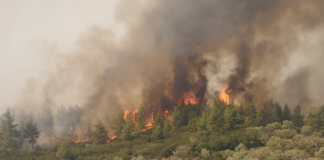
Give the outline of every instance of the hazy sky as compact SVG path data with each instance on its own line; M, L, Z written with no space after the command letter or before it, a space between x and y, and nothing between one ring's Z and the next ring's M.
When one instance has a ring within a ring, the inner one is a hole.
M263 60L269 64L259 64L258 60L253 60L255 71L250 73L248 81L254 78L269 78L269 88L273 93L272 98L282 103L291 102L291 106L298 104L300 100L309 101L308 105L318 105L323 104L324 87L320 84L324 81L323 58L323 33L321 15L309 14L307 8L299 14L309 18L303 18L297 14L289 14L279 7L290 2L272 2L280 8L272 8L266 2L256 6L254 1L242 1L241 10L236 7L236 1L199 1L191 0L189 4L184 0L168 2L162 1L126 1L119 0L115 10L117 0L71 0L67 1L59 0L52 1L48 0L0 0L0 114L7 108L19 106L26 108L26 102L31 102L28 107L47 105L45 96L51 97L53 102L52 106L82 104L81 100L98 102L88 106L98 106L100 101L92 100L102 93L107 93L101 95L102 106L108 106L107 98L114 89L124 91L113 93L121 95L121 102L129 102L132 97L138 104L140 98L132 96L141 94L142 88L136 93L131 93L140 83L153 89L160 84L147 85L147 82L155 82L155 78L161 80L161 84L168 83L159 77L160 66L167 64L172 67L173 61L168 60L177 57L178 50L189 54L197 50L198 54L204 46L209 50L214 51L217 59L218 50L208 43L200 44L211 33L212 40L224 41L233 34L237 33L236 28L246 23L251 25L252 30L255 29L257 35L251 42L251 47L259 43L258 38L266 42L271 39L274 46L277 42L278 37L289 38L278 42L282 45L283 61L281 62L278 52L272 51L265 55L271 55L273 61L269 60L264 55ZM220 72L210 72L208 79L208 86L213 94L225 85L216 80L221 76L224 81L228 77L220 74L223 69L230 75L229 68L234 68L235 58L222 54L226 58L223 65L217 66L210 63L211 67ZM42 78L46 79L52 68L59 66L62 59L55 57L56 52L60 54L77 54L72 60L64 56L67 72L53 72L51 79L47 81L48 86L42 86ZM83 69L85 74L81 76L80 84L71 87L70 81L77 72ZM262 19L242 19L232 15L234 11L252 18L260 16L267 20L264 26ZM311 5L316 9L313 13L322 13L321 5ZM115 36L123 38L119 46L109 41L116 41ZM130 85L134 77L140 77L136 85ZM291 42L295 45L287 50L284 44ZM300 0L300 5L296 4L295 8L302 9L303 3L309 4ZM250 9L245 9L245 3L255 11L250 16ZM40 91L34 93L31 84L37 87ZM270 17L262 7L270 8ZM129 93L128 101L124 101L124 96ZM225 51L233 47L224 45ZM277 76L270 77L267 70ZM163 58L171 64L161 62ZM233 66L229 66L227 61L233 62ZM276 29L282 29L282 36ZM245 40L237 35L237 40ZM112 95L109 100L117 100ZM170 78L166 68L166 77ZM109 79L111 75L115 75L114 79ZM287 18L280 18L287 13ZM254 29L254 22L259 25ZM274 30L275 36L269 33ZM303 24L303 28L295 24ZM277 21L283 23L278 26ZM242 61L246 63L244 55ZM152 73L148 74L148 67ZM170 57L164 56L167 52ZM124 23L119 25L116 21ZM109 65L109 61L115 62ZM75 96L78 92L81 96ZM65 100L56 101L60 98ZM234 8L233 11L227 8Z
M59 0L30 0L26 1L20 0L0 0L0 66L1 70L0 79L0 112L6 108L14 105L17 98L21 95L21 91L24 87L25 83L31 78L37 77L46 65L46 54L41 46L52 45L56 45L57 48L64 50L70 46L78 38L79 34L83 32L89 27L96 25L110 26L110 29L115 32L121 32L121 29L115 23L113 18L114 4L116 0L97 0L93 1L83 0L71 0L67 1Z

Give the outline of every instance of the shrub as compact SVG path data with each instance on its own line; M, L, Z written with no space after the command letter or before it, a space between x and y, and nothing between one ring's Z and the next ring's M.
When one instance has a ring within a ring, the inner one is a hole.
M320 158L324 158L324 147L321 147L318 152L317 150L314 155L316 156L314 157Z
M122 158L118 157L114 157L114 159L112 160L124 160Z
M279 130L275 130L274 134L279 137L285 138L289 138L290 139L294 137L297 133L297 131L293 129L281 129Z
M175 149L177 150L173 152L173 155L176 156L183 158L184 158L188 157L188 153L190 149L189 147L182 145L180 146L179 146Z
M305 136L309 136L312 134L312 130L311 127L307 126L303 126L301 130L301 134Z
M222 156L225 160L226 159L233 156L234 152L234 151L228 149L222 152Z
M207 158L205 157L210 157L210 151L205 148L203 148L202 147L201 152L202 157Z
M272 136L266 144L266 146L270 148L273 152L275 150L279 150L283 151L288 150L294 148L294 145L292 140L285 139L279 138L281 137Z
M146 160L146 159L143 155L139 155L136 157L132 157L132 159L130 160Z
M264 145L268 142L269 138L270 137L266 134L262 134L262 136L260 138L261 143L265 144Z
M305 151L296 149L291 149L293 150L286 151L284 154L284 155L286 158L287 159L294 160L307 159L309 156Z
M293 129L294 127L294 126L292 121L284 120L282 125L281 128L282 129Z
M261 147L257 149L256 149L248 154L246 155L244 159L248 160L253 159L257 159L261 160L264 159L262 160L268 159L272 159L271 151L270 148L266 147Z
M58 151L57 150L56 156L57 158L70 159L74 156L73 155L71 151L69 142L63 141L60 145Z

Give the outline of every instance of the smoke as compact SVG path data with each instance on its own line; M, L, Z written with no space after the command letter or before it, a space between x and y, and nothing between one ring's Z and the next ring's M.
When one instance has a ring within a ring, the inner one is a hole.
M281 103L283 99L296 102L306 106L312 104L312 100L302 88L309 88L311 70L304 70L295 74L284 75L282 70L288 66L288 62L300 42L299 35L322 30L324 6L322 1L281 1L273 0L269 1L249 0L243 1L229 0L225 1L211 0L202 1L190 0L176 0L174 1L120 1L116 8L116 20L126 28L125 33L120 39L105 26L93 26L83 33L73 47L67 51L59 51L55 45L45 46L49 58L49 67L43 71L45 79L40 83L32 82L26 88L20 106L31 106L35 108L41 108L47 106L57 107L63 105L78 104L83 110L84 114L80 115L85 121L89 119L93 120L107 116L113 121L122 110L143 106L149 108L146 112L160 112L177 104L184 92L193 92L201 105L208 105L211 100L218 97L217 92L222 88L228 86L227 91L231 90L230 94L235 103L253 102L258 107L272 98L276 98L284 85L286 90L280 98Z

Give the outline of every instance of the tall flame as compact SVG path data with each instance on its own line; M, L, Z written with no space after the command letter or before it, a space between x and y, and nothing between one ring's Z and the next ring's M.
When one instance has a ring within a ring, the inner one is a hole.
M154 111L154 109L151 114L151 116L149 122L145 124L145 129L141 130L144 131L150 129L151 129L154 122L154 116L153 118Z
M179 101L180 104L182 101L187 105L189 103L193 104L197 104L198 102L198 101L194 93L190 91L188 92L184 92Z
M219 97L221 101L222 101L227 104L229 104L230 99L229 98L229 93L232 91L229 89L225 89L228 87L221 89Z
M130 114L131 118L132 118L132 122L136 125L136 117L135 116L138 111L138 109L133 109L129 110L125 110L124 113L124 117L122 117L126 120L128 114Z

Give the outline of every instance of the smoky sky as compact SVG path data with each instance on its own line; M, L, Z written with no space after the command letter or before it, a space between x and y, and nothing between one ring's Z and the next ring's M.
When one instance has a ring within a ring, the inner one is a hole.
M32 106L29 108L40 108L44 106L56 107L69 104L59 104L70 100L85 110L83 117L87 119L96 119L104 113L113 119L123 110L143 106L149 108L147 112L161 112L166 108L170 108L177 104L182 95L186 92L193 92L201 105L208 106L211 99L217 98L220 88L228 87L232 100L236 103L254 103L258 108L271 99L276 99L280 93L284 93L278 99L282 104L285 100L292 101L291 105L301 104L306 107L314 104L308 93L298 94L302 90L310 90L312 70L308 69L297 71L293 69L282 71L290 66L289 62L302 42L299 35L314 32L322 33L323 24L324 6L322 1L286 1L268 0L264 1L254 0L239 1L233 0L208 0L204 1L190 0L177 0L173 1L120 1L116 6L115 20L126 27L125 34L117 40L117 36L106 26L94 25L81 34L71 49L62 51L55 46L47 46L48 58L55 62L50 70L45 70L45 81L37 84L37 78L27 86L18 106ZM313 57L320 55L320 51L314 51ZM312 68L312 63L304 63ZM37 106L27 105L34 104L36 98ZM226 58L230 63L223 63ZM39 89L29 89L34 87Z

